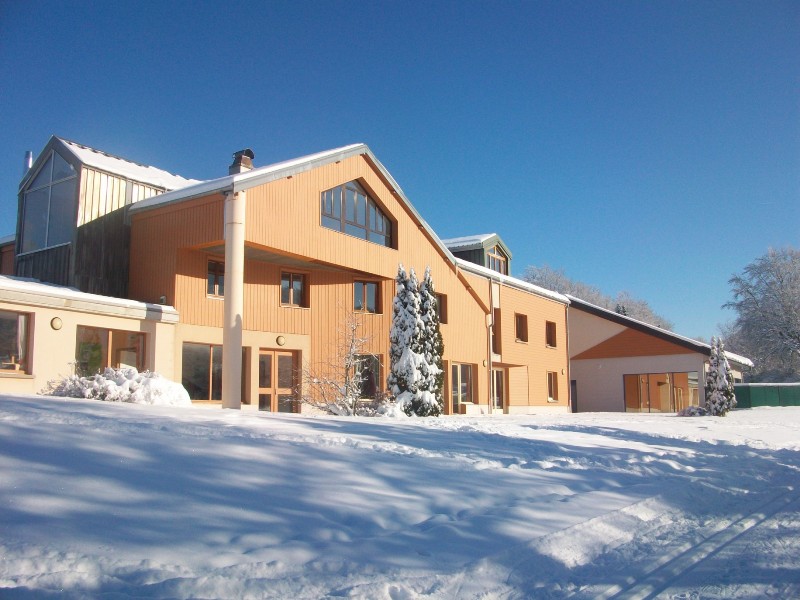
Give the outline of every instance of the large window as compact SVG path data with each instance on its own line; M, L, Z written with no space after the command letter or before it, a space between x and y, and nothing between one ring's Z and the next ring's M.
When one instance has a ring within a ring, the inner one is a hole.
M366 281L354 281L354 311L358 312L381 313L379 286L378 282Z
M486 251L486 258L487 262L486 266L491 269L502 274L507 275L508 273L508 260L503 251L498 246L494 246Z
M380 390L380 361L378 357L374 355L356 355L356 361L357 367L361 377L361 392L360 397L366 399L376 399Z
M28 350L29 315L10 311L0 311L0 372L30 373Z
M182 383L192 400L218 401L222 399L222 346L216 345L192 343L185 342L182 349Z
M208 260L207 275L207 294L210 296L215 296L220 297L224 296L224 262L217 260Z
M451 390L452 414L460 414L460 409L461 405L473 402L473 367L469 364L453 363L451 366Z
M84 326L78 326L76 336L76 374L83 376L88 376L101 372L108 367L120 368L131 367L140 371L144 371L144 356L145 334L136 332Z
M690 372L635 374L624 375L625 410L629 412L677 412L688 406L698 406L700 400L698 371Z
M324 227L349 234L383 246L392 247L392 223L388 217L357 181L353 181L321 193L321 222Z
M308 305L306 295L305 275L301 274L285 272L281 274L281 304L286 306L307 307Z
M34 178L24 195L24 203L21 239L21 252L30 252L70 242L76 222L77 175L73 167L57 153L52 151L50 156Z

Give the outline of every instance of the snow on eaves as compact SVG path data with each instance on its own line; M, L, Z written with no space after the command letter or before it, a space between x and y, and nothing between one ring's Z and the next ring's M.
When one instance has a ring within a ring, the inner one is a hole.
M57 138L85 165L91 167L135 181L170 191L198 183L198 180L188 179L151 166L141 164L92 148L61 138Z
M608 315L613 320L626 321L641 327L649 329L663 336L667 336L679 341L685 342L706 349L710 352L711 348L710 344L693 339L628 316L620 314L609 309L601 307L571 295L567 293L567 297L571 302L571 306L578 307L584 306L594 311ZM727 351L725 351L727 358L741 365L752 367L753 365L752 361L746 357Z
M0 301L14 302L28 305L61 308L77 311L160 321L171 323L179 322L178 310L171 306L155 304L82 292L77 289L44 282L34 279L0 275Z
M299 173L330 160L337 159L367 151L367 145L359 143L334 149L260 167L245 172L205 181L143 200L131 206L131 211L141 211L161 205L226 191L241 191L271 181Z
M486 234L482 234L444 239L441 240L443 244L451 250L468 249L481 247L484 242L490 238L497 235L496 233L490 233Z
M511 276L504 275L496 271L456 257L455 260L456 265L461 269L486 278L495 280L509 286L564 304L569 304L570 300L567 296L535 285Z

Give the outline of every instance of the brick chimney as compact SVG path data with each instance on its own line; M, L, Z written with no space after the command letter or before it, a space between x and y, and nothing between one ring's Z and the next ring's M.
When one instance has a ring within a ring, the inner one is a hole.
M253 166L254 152L248 148L235 152L233 155L233 162L229 167L229 175L241 173L252 170Z

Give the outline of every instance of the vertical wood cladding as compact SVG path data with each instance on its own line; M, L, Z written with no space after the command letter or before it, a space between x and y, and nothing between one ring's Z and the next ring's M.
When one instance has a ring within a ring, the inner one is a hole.
M74 258L74 285L82 291L123 298L127 296L130 249L130 228L126 221L126 211L123 207L93 220L77 228Z
M17 276L34 278L47 282L65 286L72 285L70 278L70 260L72 248L72 243L63 245L18 256L15 269Z

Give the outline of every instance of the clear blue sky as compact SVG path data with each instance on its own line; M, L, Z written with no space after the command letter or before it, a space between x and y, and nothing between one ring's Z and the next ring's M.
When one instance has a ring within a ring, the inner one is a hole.
M783 2L383 2L0 2L0 236L13 232L24 150L39 152L53 134L188 177L203 179L225 175L233 150L251 146L257 166L355 142L367 142L441 238L497 231L513 251L513 274L520 276L526 266L547 264L613 295L622 289L647 300L684 335L710 337L732 314L719 307L730 298L728 278L771 246L800 245L800 2Z

